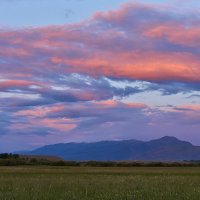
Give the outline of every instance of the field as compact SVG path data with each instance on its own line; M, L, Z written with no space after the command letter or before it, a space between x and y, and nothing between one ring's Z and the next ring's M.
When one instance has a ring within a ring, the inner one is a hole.
M127 168L117 167L110 168L84 167L67 167L31 166L27 167L0 167L0 200L200 200L200 167L171 167L167 168L155 167L132 167Z

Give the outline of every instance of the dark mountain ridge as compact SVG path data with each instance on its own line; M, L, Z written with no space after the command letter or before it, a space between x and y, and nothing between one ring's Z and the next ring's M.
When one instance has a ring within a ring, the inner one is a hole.
M31 155L45 155L58 156L66 160L86 161L90 160L103 161L123 161L127 160L156 161L171 161L194 160L200 160L200 146L195 146L188 142L179 140L174 137L165 136L159 139L153 140L147 142L134 140L112 141L105 141L90 143L63 143L45 146L25 153Z

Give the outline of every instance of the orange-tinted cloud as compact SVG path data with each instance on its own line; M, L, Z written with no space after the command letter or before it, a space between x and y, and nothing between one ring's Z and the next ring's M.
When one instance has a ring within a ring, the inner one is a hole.
M117 10L108 12L99 12L95 14L89 19L78 24L42 27L23 30L18 30L0 31L0 35L1 39L0 44L3 47L0 53L5 61L2 62L8 67L2 71L7 74L9 70L27 73L32 72L33 76L40 74L51 73L62 73L66 74L73 73L83 73L95 77L100 76L104 76L121 79L136 79L148 81L170 81L193 82L200 82L200 78L196 75L200 73L199 48L200 34L199 20L195 15L180 13L175 14L167 9L161 8L157 6L152 6L137 4L127 4Z
M145 34L146 36L159 39L165 39L174 44L177 44L190 47L199 47L200 45L200 27L186 27L180 24L170 24L172 25L166 24L161 25L154 27L146 31Z
M1 89L16 88L24 87L28 87L32 85L34 85L34 83L30 81L22 80L3 80L1 81L0 79L0 87Z
M44 107L37 107L33 109L21 110L14 113L15 116L25 116L29 117L27 116L32 117L44 117L50 113L59 112L61 112L65 107L62 105L53 105L55 106L48 107L42 106Z

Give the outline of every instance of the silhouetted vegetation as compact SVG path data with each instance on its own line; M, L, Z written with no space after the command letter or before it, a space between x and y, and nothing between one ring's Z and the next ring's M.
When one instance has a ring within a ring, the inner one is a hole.
M1 154L0 155L0 159L18 159L19 157L19 155L17 154L13 154L9 153L11 154L7 153L3 153Z
M0 166L7 166L28 165L39 165L60 166L81 166L102 167L171 167L192 166L200 166L200 161L196 160L185 161L179 162L158 162L148 161L150 162L144 161L145 162L139 161L88 161L65 161L61 159L56 157L44 156L36 156L22 155L14 154L2 153L4 154L0 154Z

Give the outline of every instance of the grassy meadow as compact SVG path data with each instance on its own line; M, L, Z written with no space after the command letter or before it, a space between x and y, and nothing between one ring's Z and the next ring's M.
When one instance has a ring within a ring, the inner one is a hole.
M131 167L127 168L123 167L65 167L39 166L29 166L21 167L0 167L0 200L200 200L200 167L170 167L166 168L162 167Z

